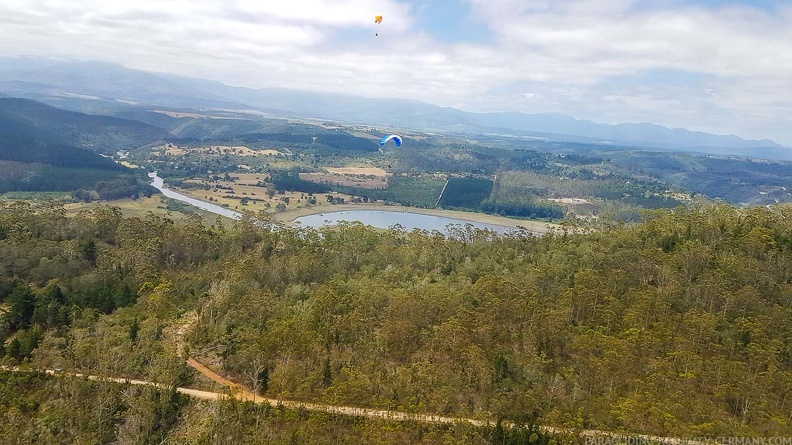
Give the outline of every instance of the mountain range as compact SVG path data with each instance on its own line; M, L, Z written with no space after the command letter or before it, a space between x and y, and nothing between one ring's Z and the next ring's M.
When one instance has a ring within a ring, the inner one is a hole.
M215 81L144 72L102 62L81 62L15 58L0 58L0 95L29 98L62 108L90 113L123 115L133 108L149 108L217 110L248 110L281 117L310 118L393 128L472 135L497 135L530 139L543 139L610 146L627 146L702 153L773 159L792 160L792 150L770 140L748 140L732 135L717 135L677 128L672 129L650 123L609 125L550 113L531 114L514 112L488 113L475 113L437 106L418 101L386 98L378 99L342 94L271 88L255 89L229 86Z

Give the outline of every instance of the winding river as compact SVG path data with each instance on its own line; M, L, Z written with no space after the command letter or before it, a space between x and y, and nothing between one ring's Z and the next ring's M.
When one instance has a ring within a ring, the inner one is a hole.
M206 211L233 219L239 219L243 216L241 213L210 203L193 198L187 196L171 190L164 186L164 180L157 176L157 172L152 172L147 175L153 180L151 186L155 187L166 197L189 204Z

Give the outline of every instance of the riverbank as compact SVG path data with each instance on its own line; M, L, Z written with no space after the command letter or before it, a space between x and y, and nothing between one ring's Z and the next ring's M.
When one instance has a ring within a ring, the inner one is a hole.
M167 197L156 195L152 197L141 197L137 199L128 198L108 201L97 201L86 203L81 202L64 204L64 208L67 216L74 217L82 211L91 210L104 206L117 207L121 212L124 217L130 217L144 218L150 213L162 217L180 218L188 216L188 213L197 214L203 219L206 224L213 224L217 217L217 215L199 208L185 204L183 211L176 209L169 210L167 207Z

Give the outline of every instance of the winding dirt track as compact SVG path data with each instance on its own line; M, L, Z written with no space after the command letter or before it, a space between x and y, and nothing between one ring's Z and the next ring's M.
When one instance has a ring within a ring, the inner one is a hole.
M258 403L267 403L274 406L281 405L290 409L301 409L377 419L400 420L409 420L432 423L468 423L478 426L492 425L491 422L477 419L413 413L338 405L333 405L267 398L255 394L244 386L220 375L192 357L186 356L186 364L213 381L220 385L230 389L236 399ZM192 311L186 315L176 329L175 341L178 355L185 358L184 338L187 332L197 320L197 315ZM203 391L199 391L202 395L196 397L209 398L209 394L213 394L216 400L220 394ZM179 388L179 392L184 392L185 388ZM555 431L553 428L547 431Z
M467 423L477 426L492 426L492 422L468 418L443 416L428 414L418 414L394 411L312 403L257 397L243 386L224 378L193 359L188 359L188 365L214 381L231 389L231 394L214 392L181 387L176 388L177 392L197 399L215 401L230 397L257 403L267 403L273 406L281 405L289 409L300 409L310 411L394 421L413 421L425 423ZM621 433L597 430L587 430L575 431L547 426L541 426L542 430L550 434L577 434L581 437L616 440L620 443L652 443L674 445L711 445L710 443L682 438L673 438L639 434ZM75 377L90 380L132 385L145 385L165 389L166 385L142 380L81 374L82 373L66 373L49 369L40 371L60 377ZM0 366L2 370L17 372L30 372L35 370L16 367ZM618 442L602 442L609 444ZM509 427L504 421L504 426Z
M452 417L429 414L424 414L336 405L309 403L298 401L274 399L258 396L242 385L232 381L218 374L192 357L186 357L186 364L218 384L231 389L235 397L240 400L251 401L255 403L267 403L273 406L281 405L290 409L302 409L310 411L388 420L403 421L408 420L426 423L467 423L477 426L494 426L494 421L460 417ZM574 432L570 430L548 426L540 426L543 431L550 434L577 433L582 437L615 439L623 441L627 439L633 443L656 443L674 445L708 445L703 442L681 438L672 438L641 434L621 433L597 430L585 430ZM184 337L187 331L197 319L197 315L193 312L188 314L177 329L176 336L177 351L180 356L184 357ZM179 392L191 395L188 391L200 393L194 397L205 399L227 397L227 395L178 387ZM510 426L504 421L503 426Z
M304 409L310 411L320 411L329 413L364 417L376 419L403 420L411 420L432 423L470 423L477 426L484 426L490 423L474 419L442 416L427 414L417 414L394 411L335 405L309 403L298 401L274 399L255 395L242 385L222 377L193 358L187 358L187 364L208 378L219 384L232 389L234 395L237 399L257 403L267 403L274 406L281 405L290 409Z

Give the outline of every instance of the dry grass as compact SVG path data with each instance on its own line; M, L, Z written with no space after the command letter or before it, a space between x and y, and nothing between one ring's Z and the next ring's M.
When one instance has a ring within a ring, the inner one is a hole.
M387 172L383 169L374 167L345 167L343 168L327 168L326 170L330 173L334 173L343 175L366 176L372 176L384 178L387 176Z
M388 173L383 169L369 166L363 167L349 166L351 167L332 167L326 168L327 172L315 173L301 173L300 178L304 180L319 183L343 186L348 186L372 189L387 188L387 177Z
M285 154L283 153L273 149L266 149L264 150L256 150L255 152L259 154L260 155L270 155L275 156ZM291 154L291 152L287 152L289 153L284 153L287 154Z
M229 209L237 211L251 211L255 213L262 211L274 213L277 205L283 203L288 211L306 208L318 208L329 209L331 206L324 195L315 195L317 203L313 205L308 205L308 193L288 191L282 195L277 193L270 198L267 187L262 187L254 184L268 179L268 175L261 173L234 173L232 181L212 181L208 182L196 179L185 181L189 183L209 185L210 190L196 189L181 189L169 187L190 197L219 205L226 205ZM350 196L338 194L332 194L349 202ZM248 205L241 205L242 198L248 198ZM288 204L284 198L288 198Z
M151 111L162 114L170 116L176 118L200 118L213 119L232 120L230 119L239 120L243 120L243 118L239 117L220 116L210 115L195 113L186 113L176 112L161 110L151 110Z
M130 162L123 160L124 161L119 161L118 163L126 167L130 168L135 169L139 168L139 166Z
M165 209L165 203L162 196L156 195L150 198L143 197L136 200L128 199L109 201L100 201L88 203L72 203L64 205L67 216L73 216L84 210L89 210L103 206L109 206L118 207L125 217L134 217L143 218L150 212L159 216L164 216L168 215L169 211ZM217 215L193 207L189 208L201 216L205 221L212 222L216 221ZM176 216L181 215L176 212Z
M590 204L590 201L587 200L582 198L552 198L547 200L560 203L567 204Z
M152 151L159 152L164 152L165 155L172 156L182 156L189 153L195 153L207 156L216 156L231 155L249 157L289 155L290 153L281 152L273 149L253 150L245 146L220 146L216 145L201 147L178 147L177 145L168 143L162 146L153 148Z
M383 178L370 176L356 175L345 175L337 173L300 173L300 178L304 180L316 183L321 183L334 185L358 187L370 189L387 188L387 181Z

